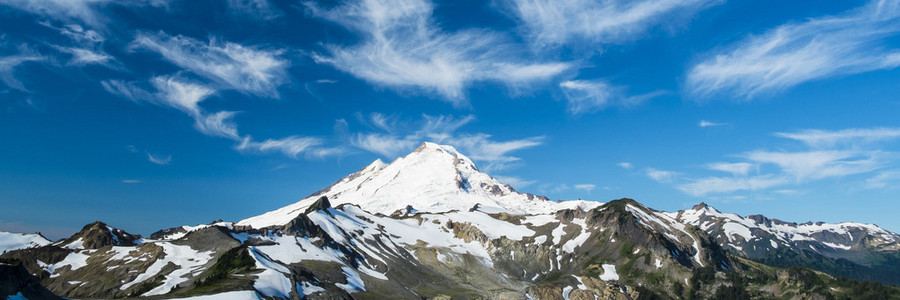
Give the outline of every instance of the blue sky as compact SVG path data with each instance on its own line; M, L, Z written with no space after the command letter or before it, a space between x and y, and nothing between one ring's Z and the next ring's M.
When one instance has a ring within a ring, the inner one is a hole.
M900 112L900 1L732 1L698 0L593 1L517 0L432 2L425 0L276 1L272 0L189 1L167 0L0 0L0 226L0 230L44 233L53 238L65 236L98 219L132 232L147 234L158 229L222 219L235 221L289 204L380 158L390 161L427 140L452 145L475 160L481 169L521 190L560 199L609 200L628 196L656 209L675 211L704 201L726 212L764 215L789 221L865 221L899 232Z

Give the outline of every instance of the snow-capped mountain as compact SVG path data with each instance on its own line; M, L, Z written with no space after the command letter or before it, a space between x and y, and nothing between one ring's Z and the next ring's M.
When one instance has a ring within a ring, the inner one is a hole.
M900 278L900 274L892 274L891 254L898 258L897 235L868 224L794 224L753 216L745 218L701 205L689 210L671 213L650 209L629 198L604 203L585 201L550 201L543 197L520 193L477 169L470 159L448 146L425 143L412 153L387 165L379 160L294 204L234 223L219 220L209 224L163 229L144 239L100 222L90 223L72 237L53 243L40 241L0 255L0 300L10 296L53 298L53 294L70 298L129 298L134 297L220 299L345 299L362 298L419 299L476 298L499 299L529 299L744 298L802 298L858 296L862 293L900 294L900 289L874 284L865 285L802 268L780 268L758 263L769 258L804 258L769 263L788 266L795 262L832 273L831 265L814 264L823 261L848 266L838 256L863 253L887 263L859 265L887 278ZM802 247L828 247L815 253ZM775 254L753 257L764 252Z
M744 245L752 245L763 250L771 250L780 247L802 244L803 246L812 245L812 249L825 251L863 249L893 251L900 250L900 235L883 229L873 224L869 224L846 222L835 224L819 222L815 223L811 222L800 224L767 218L761 215L753 215L745 217L729 213L723 213L708 205L702 203L689 210L678 211L667 215L685 224L696 226L718 238L724 243L736 250L744 253L752 249L745 249ZM754 241L765 241L768 245L754 245Z
M834 224L819 222L795 223L771 219L761 215L753 215L745 217L734 214L721 212L702 202L691 209L666 214L670 217L688 225L696 226L705 231L720 244L745 257L776 265L804 265L842 276L900 284L900 271L894 266L900 266L900 235L886 230L873 224L846 222Z
M545 197L518 192L510 186L498 181L486 173L480 172L469 158L457 152L453 147L425 142L408 155L386 164L379 160L296 203L267 213L240 221L235 225L244 225L256 228L286 224L323 195L333 204L354 204L368 212L388 215L411 208L415 211L428 212L468 211L477 205L479 210L492 213L501 212L520 214L548 214L559 210L579 207L587 210L602 204L590 201L550 201Z
M12 233L0 232L0 253L4 253L10 251L44 246L52 243L40 234Z

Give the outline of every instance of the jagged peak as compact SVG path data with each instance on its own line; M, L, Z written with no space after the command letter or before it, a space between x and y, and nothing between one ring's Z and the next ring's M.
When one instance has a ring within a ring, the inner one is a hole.
M59 246L75 249L97 249L106 246L111 246L134 245L141 237L138 235L134 235L117 228L112 227L100 221L96 221L84 226L81 230L70 237L58 243Z
M328 209L332 207L327 197L326 196L322 196L306 209L305 214L309 214L319 210L328 212L327 211Z

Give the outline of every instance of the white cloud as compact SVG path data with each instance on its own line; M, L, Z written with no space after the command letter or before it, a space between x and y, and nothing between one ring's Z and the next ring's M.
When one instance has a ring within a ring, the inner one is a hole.
M89 25L96 27L102 27L105 18L96 11L96 7L104 5L110 2L109 0L0 0L0 4L4 4L33 14L45 16L64 21L79 20Z
M208 97L214 94L215 90L209 88L201 85L186 82L182 79L170 76L159 76L151 79L151 82L158 92L157 100L166 105L180 110L196 118L203 114L202 110L199 106L199 103Z
M310 137L292 136L280 139L267 139L261 142L253 141L249 136L244 138L242 142L235 148L240 151L256 151L264 153L273 152L279 152L289 157L296 158L301 154L305 154L309 157L320 158L337 154L341 151L336 148L326 148L320 147L325 143L322 139L314 137Z
M321 138L313 137L291 136L279 139L268 139L261 141L254 140L251 136L241 136L233 119L237 112L223 111L212 113L206 111L198 104L217 91L204 86L187 82L180 78L172 76L158 76L149 80L157 92L152 93L138 87L133 83L124 82L115 80L103 81L102 85L108 92L128 98L134 101L144 101L177 109L183 112L195 120L195 129L207 135L226 138L238 142L234 149L242 152L269 153L276 152L292 158L297 158L301 153L310 158L319 158L337 155L344 153L344 149L337 147L323 147L324 142Z
M758 163L765 163L777 165L783 172L800 181L822 179L832 177L839 177L870 172L881 168L885 162L882 159L883 153L875 151L827 150L829 151L785 152L755 151L744 154L743 157Z
M671 183L678 175L678 173L671 171L659 170L652 168L646 168L646 175L652 179L658 182L663 183Z
M538 181L532 180L526 180L519 177L511 176L493 176L494 178L502 183L507 184L517 189L525 188L526 187L532 185Z
M724 126L729 124L723 123L718 123L705 120L701 120L698 125L703 128L708 127Z
M675 186L681 191L694 196L702 196L710 194L727 193L746 190L755 191L788 184L792 182L789 178L770 175L762 175L764 176L741 177L709 177L693 180L688 183L682 184Z
M731 173L730 177L715 176L698 178L682 177L676 182L672 182L678 190L696 196L743 191L765 190L775 187L790 185L797 186L827 179L848 177L868 174L895 166L899 157L898 153L871 147L876 142L900 138L900 131L889 128L871 128L869 129L849 129L833 131L819 130L805 130L792 133L777 132L773 135L803 142L810 149L795 151L779 151L757 150L734 155L745 160L741 162L727 163L720 162L707 164L706 169ZM871 189L888 187L889 183L898 173L894 171L883 171L877 175L866 180L863 186ZM794 188L772 191L777 194L790 195L799 193ZM756 169L756 175L748 175L752 169Z
M737 43L727 50L699 63L690 70L687 76L687 85L693 93L702 97L717 94L734 94L750 98L760 93L776 92L805 82L834 76L894 68L900 65L900 51L885 47L887 40L900 33L900 7L897 0L877 0L841 15L812 19L802 22L785 24L759 35L749 37Z
M624 169L632 169L634 167L631 163L627 162L619 162L621 163L617 163L617 167L618 166Z
M438 93L445 99L457 105L464 105L464 89L473 82L482 81L502 82L508 85L524 87L526 84L551 78L571 68L571 64L554 62L549 63L533 62L520 58L527 53L510 42L501 34L485 30L471 29L445 33L432 18L434 5L426 0L360 0L353 1L329 10L325 10L312 3L305 4L315 16L337 23L360 34L360 41L357 45L346 47L326 44L329 55L313 55L317 62L330 64L336 68L371 83L398 89L411 88Z
M62 52L72 55L71 60L67 63L68 65L83 66L93 64L107 65L115 58L103 52L84 48L64 47L57 48Z
M574 115L578 115L595 112L611 106L630 107L640 104L651 98L659 96L664 92L656 92L635 96L626 96L623 87L612 85L605 81L601 80L571 80L562 82L558 85L562 90L567 100L567 108L570 114Z
M267 0L228 0L227 3L230 13L240 16L248 16L267 21L283 16L282 13Z
M773 191L774 193L782 195L796 195L801 194L801 192L797 190L791 189L781 189Z
M422 142L419 141L420 138L416 136L407 136L401 137L389 134L377 133L356 134L351 142L351 144L364 150L379 154L388 157L396 157L405 153Z
M749 171L754 165L749 163L744 162L734 163L724 163L720 162L718 163L714 163L706 165L708 169L720 171L730 173L737 176L741 176L746 175Z
M129 179L125 179L120 181L123 183L130 184L140 183L142 182L141 180Z
M207 44L185 36L170 36L164 33L154 34L139 33L129 47L133 49L146 49L157 53L171 63L221 85L221 88L238 90L243 93L266 97L279 98L277 87L289 81L286 70L289 65L288 61L281 59L282 50L271 50L259 49L229 42L219 42L212 38Z
M36 62L45 60L46 58L33 52L24 47L20 47L20 53L15 55L0 57L0 80L7 86L11 88L24 91L26 90L24 86L14 75L14 69L20 65L27 62Z
M205 113L195 118L195 128L199 131L207 135L228 138L236 141L240 137L238 133L237 126L232 120L236 112L226 111L221 111L214 113Z
M97 64L112 67L112 62L117 62L116 59L102 50L102 45L106 38L95 30L87 29L77 24L70 24L60 27L55 26L49 21L40 22L40 24L57 31L62 35L67 37L74 42L75 46L54 46L58 51L72 55L67 65L82 66L93 64Z
M822 148L846 144L865 143L871 143L900 138L900 128L856 128L832 131L813 129L809 129L791 133L779 132L774 135L800 141L812 147Z
M900 182L900 171L893 170L891 171L885 171L880 173L873 177L866 179L865 184L865 188L870 189L880 189L896 187L898 182Z
M508 0L507 5L522 23L529 38L535 45L542 47L551 47L579 42L598 43L618 43L636 39L650 28L656 25L671 23L675 16L687 16L701 9L722 1L710 0L647 0L643 1L609 0L605 1L577 0L564 1L556 0Z
M575 187L573 188L583 190L589 193L596 188L596 185L592 184L577 184L573 186Z
M149 161L155 164L160 165L168 165L172 160L172 159L171 155L167 156L162 156L153 154L148 152L147 154L148 158Z
M486 171L503 170L521 159L510 155L511 152L543 144L543 137L535 137L506 141L495 141L491 135L482 133L461 133L457 132L459 128L475 120L474 116L457 117L449 116L435 116L423 115L422 119L415 128L406 122L399 122L396 117L386 117L381 114L371 114L368 121L364 117L361 122L371 123L385 132L355 133L349 141L355 147L391 158L406 154L423 142L433 142L453 146L474 160L487 163L480 167Z

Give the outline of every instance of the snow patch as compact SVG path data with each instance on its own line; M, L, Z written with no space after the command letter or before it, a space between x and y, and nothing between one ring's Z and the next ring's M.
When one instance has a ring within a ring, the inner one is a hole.
M619 280L619 275L617 274L615 266L611 264L603 264L602 267L604 271L604 273L600 275L600 279L604 281L614 281Z

